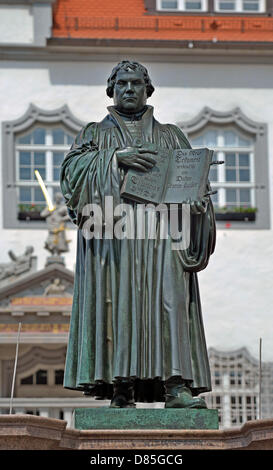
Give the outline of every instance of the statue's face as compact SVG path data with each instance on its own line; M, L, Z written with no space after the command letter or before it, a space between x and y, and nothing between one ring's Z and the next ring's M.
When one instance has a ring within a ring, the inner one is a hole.
M145 106L147 98L146 87L143 75L140 71L129 71L119 70L116 77L116 82L114 88L114 96L113 94L114 103L119 111L124 112L128 114L133 114L141 110Z

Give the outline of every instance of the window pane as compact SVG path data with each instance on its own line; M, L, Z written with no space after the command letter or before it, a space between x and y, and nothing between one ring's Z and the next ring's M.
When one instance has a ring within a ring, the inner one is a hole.
M45 199L43 194L40 188L38 187L36 188L35 186L34 191L34 201L37 202L45 202Z
M45 153L43 152L34 152L34 164L35 166L42 165L42 166L45 165Z
M227 203L231 203L236 202L237 198L236 200L236 189L226 189L226 201Z
M215 130L209 130L211 131L207 131L205 135L205 145L210 146L216 146L217 144L217 131Z
M36 167L35 170L38 170L40 174L40 175L44 181L46 178L46 171L45 167ZM37 181L34 171L33 172L33 180L36 180Z
M203 136L199 136L197 137L196 137L192 139L190 139L192 146L200 146L204 145L204 141Z
M31 134L27 134L27 135L19 137L17 142L20 144L30 144L31 142Z
M220 1L219 4L219 9L222 10L235 10L235 1Z
M62 370L55 370L55 385L61 385L63 384L64 376L64 370L60 369Z
M235 153L226 153L225 158L225 162L226 166L231 167L235 167L236 164L235 163L236 159L235 161Z
M162 0L161 3L161 8L164 9L177 9L178 7L178 1L176 0Z
M72 136L68 134L66 134L66 141L67 145L72 145L72 144L74 140L73 136Z
M239 166L242 167L249 167L249 154L245 154L239 153Z
M64 131L60 128L54 128L56 129L52 129L53 140L53 144L63 145L64 143Z
M201 2L199 1L186 1L185 4L185 9L188 10L200 10L201 8Z
M239 136L238 139L238 145L242 147L247 147L251 146L251 141L245 138L243 138Z
M236 170L232 170L226 169L226 181L231 182L229 181L234 181L235 183L236 179Z
M228 130L230 131L224 131L224 145L227 146L236 146L237 135L236 134L234 131Z
M45 143L45 129L41 128L36 128L33 132L33 143L36 144L44 145Z
M243 203L250 203L250 190L248 189L241 189L239 190L240 192L240 202Z
M47 383L47 371L45 370L38 370L36 373L36 384L46 385Z
M20 167L19 174L19 179L22 180L31 180L31 168L29 167L30 168L24 167Z
M53 180L55 181L59 181L60 179L60 168L58 168L54 167L53 172Z
M19 190L19 201L22 202L31 202L31 188L27 187L20 187Z
M19 154L19 164L22 165L30 165L31 163L31 153L29 152L20 151Z
M21 379L20 384L23 385L32 385L33 383L33 375L29 375L31 376L28 376L24 378Z
M250 171L247 169L240 169L239 172L239 181L250 181Z
M56 166L60 166L62 163L64 159L64 152L53 152L53 165Z
M249 1L243 1L243 10L246 11L259 11L259 1L251 1L247 0Z

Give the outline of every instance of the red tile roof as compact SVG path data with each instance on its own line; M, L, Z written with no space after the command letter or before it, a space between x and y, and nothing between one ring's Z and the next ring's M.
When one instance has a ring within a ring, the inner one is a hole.
M186 41L184 40L203 41L248 42L273 42L273 18L260 16L207 16L201 14L197 16L179 15L166 16L145 14L144 0L57 0L54 7L54 17L53 38L73 38L154 40Z

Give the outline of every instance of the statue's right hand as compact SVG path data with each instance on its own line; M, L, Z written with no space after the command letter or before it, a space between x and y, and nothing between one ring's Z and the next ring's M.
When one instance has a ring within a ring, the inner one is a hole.
M140 147L142 148L129 147L116 151L116 155L119 165L125 166L145 172L151 169L155 165L156 161L153 157L146 154L156 154L159 152L155 148L147 147Z

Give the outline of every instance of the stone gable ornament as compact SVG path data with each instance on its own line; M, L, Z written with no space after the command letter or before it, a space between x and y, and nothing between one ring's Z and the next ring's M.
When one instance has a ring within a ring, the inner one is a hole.
M59 278L56 278L45 288L44 293L45 296L53 296L64 295L65 293L66 287L61 281Z
M28 273L32 268L33 254L34 250L33 246L27 246L24 253L20 255L16 255L12 250L8 250L8 254L11 260L9 263L0 263L0 281L4 280L13 276L16 278L23 274Z

